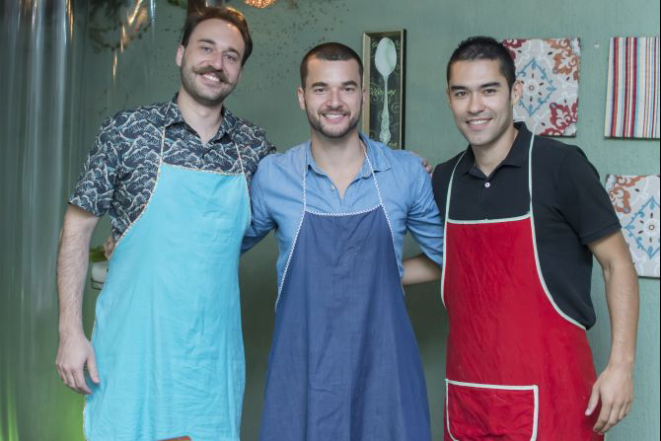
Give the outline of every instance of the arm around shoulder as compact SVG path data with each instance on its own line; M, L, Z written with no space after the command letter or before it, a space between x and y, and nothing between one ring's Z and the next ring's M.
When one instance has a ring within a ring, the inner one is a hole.
M432 260L425 254L422 253L414 257L404 260L403 264L404 270L404 274L402 280L402 285L407 286L417 284L432 282L440 279L442 274L442 267Z
M403 281L404 285L429 282L440 278L440 267L443 261L444 232L441 217L433 194L430 176L417 163L417 159L410 172L412 179L409 183L410 199L411 203L407 216L407 228L425 253L408 260L404 261L404 276Z

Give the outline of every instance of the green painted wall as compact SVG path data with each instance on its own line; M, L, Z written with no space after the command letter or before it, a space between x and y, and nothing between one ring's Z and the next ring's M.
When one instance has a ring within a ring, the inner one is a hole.
M296 101L295 92L298 85L298 64L305 51L321 41L337 40L361 51L363 31L407 28L406 145L437 164L466 146L456 129L444 93L446 60L461 39L477 33L501 38L552 37L580 36L582 55L578 136L572 141L582 147L603 176L608 173L639 174L659 173L659 141L604 140L603 131L609 37L659 35L659 0L632 0L626 4L609 0L558 0L551 2L516 0L466 0L462 1L414 0L406 2L391 0L298 0L298 8L292 8L283 0L268 10L253 10L234 0L229 3L247 13L256 48L244 71L241 83L227 104L236 113L266 128L271 140L283 150L308 138L307 122ZM86 101L85 137L90 145L101 119L120 109L170 98L178 86L179 76L173 59L185 11L163 2L158 3L155 29L130 47L118 59L116 80L112 80L112 54L89 50L85 59L87 73L84 85ZM241 268L243 321L247 361L247 384L244 409L243 440L256 440L273 319L273 306L276 294L275 268L276 244L271 236L243 258ZM659 280L641 279L641 314L636 371L636 399L631 416L613 430L609 440L659 440L659 370ZM435 439L441 440L447 320L438 295L438 284L408 289L407 303L424 358ZM49 432L33 430L28 421L38 418L27 405L11 406L11 399L4 397L23 423L14 440L75 440L72 434L81 423L82 399L61 389L53 367L52 374L42 374L36 381L45 393L64 397L65 406L40 407L40 412L48 414ZM598 312L598 324L589 333L599 371L608 359L610 331L601 275L595 270L592 296ZM89 290L86 300L86 318L89 325L96 293ZM96 232L94 242L100 244L110 231L106 220ZM50 339L40 349L55 358L55 338ZM53 326L56 309L51 309L48 321ZM30 436L35 433L50 433L52 438ZM408 252L415 253L415 247L408 243ZM29 386L26 377L19 386Z

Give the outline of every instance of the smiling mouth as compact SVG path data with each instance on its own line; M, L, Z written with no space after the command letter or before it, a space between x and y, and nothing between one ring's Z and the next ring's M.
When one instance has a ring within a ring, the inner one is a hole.
M202 74L202 76L205 80L207 80L211 82L219 83L223 82L223 81L218 74L210 72L209 72Z
M326 119L330 120L331 121L338 121L344 118L347 115L344 113L323 113L322 116Z
M480 119L474 119L466 121L467 125L472 128L480 128L484 126L490 122L492 120L489 118L484 118Z

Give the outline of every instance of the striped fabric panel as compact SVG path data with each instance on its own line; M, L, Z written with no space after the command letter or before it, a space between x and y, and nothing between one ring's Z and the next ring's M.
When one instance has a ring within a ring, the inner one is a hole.
M659 139L659 123L660 119L659 104L659 37L617 37L611 39L608 76L608 89L605 131L605 137L640 138Z

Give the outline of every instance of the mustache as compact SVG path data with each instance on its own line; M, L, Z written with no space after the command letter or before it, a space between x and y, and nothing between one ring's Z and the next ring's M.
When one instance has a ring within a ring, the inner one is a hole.
M203 75L208 73L212 73L216 74L221 81L227 83L228 79L225 73L221 70L214 69L214 68L210 66L207 66L202 68L194 69L195 74Z

